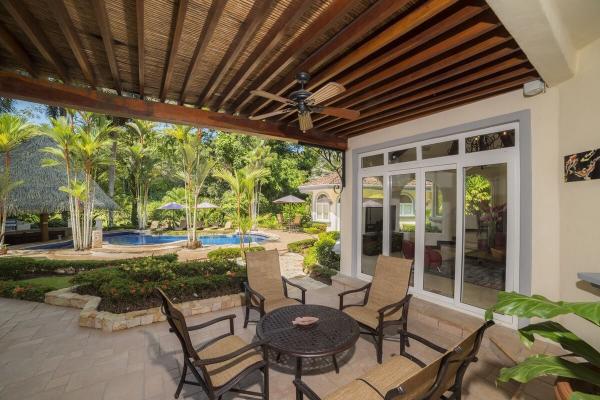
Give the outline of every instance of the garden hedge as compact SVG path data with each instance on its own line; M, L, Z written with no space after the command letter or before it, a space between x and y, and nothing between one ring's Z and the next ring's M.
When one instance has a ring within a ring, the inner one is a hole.
M234 260L241 257L241 251L239 247L230 247L228 248L221 248L213 250L207 253L209 260ZM248 248L244 248L244 253L251 252L263 251L266 249L262 246L255 246Z
M0 297L11 298L39 302L44 302L45 293L55 290L52 286L29 283L25 284L13 281L4 281L0 280Z
M305 239L289 243L288 243L287 247L288 251L296 253L301 253L306 249L313 246L317 240L318 239L312 238L307 238L309 239Z

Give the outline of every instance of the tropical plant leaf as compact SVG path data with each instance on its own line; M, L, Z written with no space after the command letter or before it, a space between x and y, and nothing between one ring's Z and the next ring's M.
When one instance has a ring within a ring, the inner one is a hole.
M498 300L496 304L486 311L486 319L491 319L494 312L525 318L540 317L538 318L550 319L560 315L573 313L599 326L600 326L600 302L582 302L578 303L554 302L540 295L527 296L513 292L500 292L498 295Z
M570 400L600 400L600 395L586 394L587 393L577 392L573 392L570 398Z
M584 358L591 363L600 367L600 353L594 348L581 339L576 335L557 322L549 321L539 323L530 325L518 331L521 340L526 347L530 348L535 340L535 334L560 344L562 348L579 356Z
M595 385L600 386L600 374L598 374L585 364L571 362L560 357L539 354L531 356L512 368L504 368L500 371L500 375L497 379L501 382L506 382L510 380L514 380L521 383L526 383L533 379L543 376L557 376L578 379Z

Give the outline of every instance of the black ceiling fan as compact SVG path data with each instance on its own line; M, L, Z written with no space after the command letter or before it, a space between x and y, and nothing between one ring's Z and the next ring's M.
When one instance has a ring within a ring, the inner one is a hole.
M311 113L318 113L351 120L357 119L360 115L359 111L344 108L321 106L319 104L338 95L346 90L343 85L335 82L329 82L313 93L305 90L305 86L310 79L310 75L305 72L299 72L296 79L302 88L291 93L288 98L284 97L261 90L254 90L250 92L254 95L259 96L286 104L284 108L271 112L259 115L248 117L252 120L262 120L274 116L295 111L298 112L298 117L300 130L305 132L313 127Z

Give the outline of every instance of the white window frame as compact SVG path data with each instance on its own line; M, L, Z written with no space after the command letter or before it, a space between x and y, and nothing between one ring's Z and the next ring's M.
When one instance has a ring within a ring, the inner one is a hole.
M328 223L330 222L331 212L331 208L332 202L329 196L325 193L318 193L315 199L315 208L314 212L315 218L313 219L317 222L324 222ZM323 197L327 198L327 207L326 214L327 214L326 218L322 218L319 214L320 209L319 208L324 205L323 204L319 204L319 199Z

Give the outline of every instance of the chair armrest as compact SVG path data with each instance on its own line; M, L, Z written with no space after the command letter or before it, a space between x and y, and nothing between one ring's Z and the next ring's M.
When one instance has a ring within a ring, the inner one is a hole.
M230 360L251 350L258 347L262 347L266 345L269 341L269 339L266 339L251 343L245 346L234 351L219 357L212 358L193 361L195 365L207 365L219 363L224 362Z
M377 310L379 314L382 318L386 312L393 309L398 309L401 307L408 307L411 299L412 295L408 294L410 295L405 296L401 301L387 305Z
M435 344L424 338L415 334L409 332L402 329L398 331L403 335L418 341L423 344L432 349L440 353L446 353L447 349Z
M303 382L299 379L293 379L295 380L293 382L298 392L299 391L310 400L321 400L321 398L309 387Z
M265 309L264 308L265 297L263 296L259 293L251 288L248 282L244 282L243 284L245 289L245 293L246 301L247 305L251 305L248 303L250 302L252 297L255 297L258 301L261 309Z
M187 331L191 331L205 328L214 324L222 321L229 320L230 324L230 330L232 335L234 333L233 328L233 319L237 317L235 316L237 315L231 314L216 318L212 320L199 324L187 327ZM171 327L169 330L170 332L174 332L174 331Z
M367 283L366 285L360 288L348 290L340 293L338 295L340 299L339 305L339 309L341 310L348 306L343 306L343 296L347 295L348 294L361 292L366 290L362 306L366 305L368 298L369 291L371 286L371 283Z
M305 304L305 293L307 289L299 285L292 282L286 278L282 277L284 292L285 297L288 297L288 292L287 285L298 288L301 292L301 299L297 299L300 300L302 304Z

